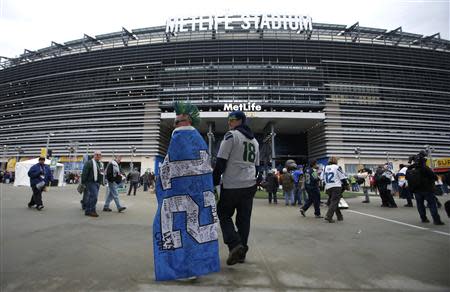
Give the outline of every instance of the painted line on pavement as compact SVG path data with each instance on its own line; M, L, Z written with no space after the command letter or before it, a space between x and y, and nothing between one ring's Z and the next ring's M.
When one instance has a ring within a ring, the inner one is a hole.
M360 212L352 210L346 210L346 212L350 212L366 216L375 218L386 221L394 223L401 225L403 225L418 229L423 230L429 230L435 233L439 233L438 234L450 236L450 233L443 232L430 229L431 228L422 227L406 223L390 219L385 218L370 214Z
M445 232L434 230L432 230L432 232L444 235L450 236L450 234Z

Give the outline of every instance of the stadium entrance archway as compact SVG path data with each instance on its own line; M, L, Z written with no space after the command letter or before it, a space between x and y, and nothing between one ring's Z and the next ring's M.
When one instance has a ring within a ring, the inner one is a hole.
M324 120L325 116L324 113L318 112L247 112L248 123L260 144L261 156L261 164L268 168L273 167L279 167L288 159L293 159L298 163L302 164L306 162L308 158L307 139L307 131L317 123ZM200 112L201 123L198 129L205 138L214 157L217 152L223 136L228 130L227 118L228 112ZM164 144L160 146L165 149L170 139L170 134L173 127L173 121L175 117L175 113L161 113L160 141Z

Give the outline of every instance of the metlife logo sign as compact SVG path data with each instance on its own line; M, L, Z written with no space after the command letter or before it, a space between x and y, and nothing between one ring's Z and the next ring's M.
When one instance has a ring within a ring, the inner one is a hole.
M224 111L238 111L236 110L245 111L253 111L251 112L257 111L261 111L262 108L261 105L258 105L254 103L249 103L234 104L230 103L228 104L224 104Z

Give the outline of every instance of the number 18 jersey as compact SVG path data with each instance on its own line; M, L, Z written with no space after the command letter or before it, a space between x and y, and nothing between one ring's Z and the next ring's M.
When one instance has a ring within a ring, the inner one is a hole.
M325 190L327 190L334 187L342 187L342 183L341 180L346 179L348 178L342 170L341 167L335 164L331 164L326 166L324 171L322 173L322 178L325 183Z
M219 158L227 159L227 163L225 171L222 176L222 184L225 189L245 188L250 187L256 184L256 172L255 165L258 166L260 158L259 155L259 145L256 139L248 139L247 137L237 130L231 130L225 134L223 141L221 143L217 156Z

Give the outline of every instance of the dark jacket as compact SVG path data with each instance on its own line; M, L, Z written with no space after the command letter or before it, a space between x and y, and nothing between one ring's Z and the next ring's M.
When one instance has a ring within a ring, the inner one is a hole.
M30 168L28 172L28 176L30 177L30 186L34 186L44 180L46 185L53 180L53 177L49 166L47 165L42 165L42 167L40 163L37 163Z
M417 167L416 170L418 171L418 175L420 180L420 183L416 184L417 185L412 191L415 193L430 193L428 192L434 193L435 189L435 182L437 179L437 177L433 171L427 166L423 166L421 167ZM409 176L409 172L407 172L407 177L408 183L411 188L414 184L408 180Z
M128 174L127 179L129 182L134 183L139 183L140 175L141 174L137 171L134 171L134 170Z
M103 179L104 181L103 174L103 166L102 162L98 162L94 159L91 159L85 163L83 167L81 179L81 183L84 184L92 183L94 182L93 163L97 163L97 183L103 184Z
M141 177L142 184L147 185L151 184L150 183L150 179L149 174L147 171L146 173L144 173Z
M265 184L264 185L265 189L266 187L266 191L272 193L277 192L279 186L278 179L273 173L269 172L267 175Z

